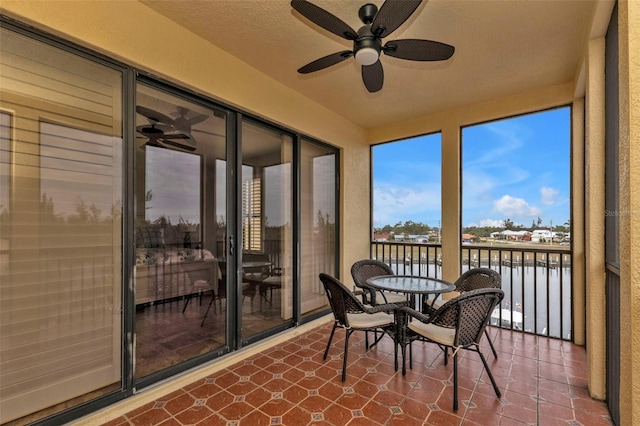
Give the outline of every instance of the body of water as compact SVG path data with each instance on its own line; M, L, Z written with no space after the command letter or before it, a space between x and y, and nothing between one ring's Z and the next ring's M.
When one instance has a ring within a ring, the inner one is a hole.
M504 327L519 329L536 334L570 340L572 332L572 295L571 268L548 268L541 266L502 266L496 265L491 267L502 275L502 289L505 293L500 312L496 311L497 318L493 322L495 326L500 324ZM397 275L417 275L442 279L442 269L440 265L434 264L392 264L391 267ZM469 265L463 265L463 272L469 269Z

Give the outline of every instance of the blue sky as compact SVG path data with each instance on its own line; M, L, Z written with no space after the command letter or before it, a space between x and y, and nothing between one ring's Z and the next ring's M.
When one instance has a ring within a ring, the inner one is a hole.
M463 128L462 132L463 226L500 226L505 219L527 226L541 218L543 226L564 224L570 217L570 108L561 108ZM441 219L441 191L449 189L441 184L441 138L439 133L401 142L379 145L374 148L374 227L410 220L438 227Z

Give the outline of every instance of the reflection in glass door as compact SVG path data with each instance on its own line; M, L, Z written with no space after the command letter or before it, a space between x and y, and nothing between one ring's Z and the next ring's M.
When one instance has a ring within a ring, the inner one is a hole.
M321 272L337 275L336 255L337 251L336 231L337 216L336 193L337 177L336 173L337 155L335 149L319 145L307 140L302 140L300 151L300 239L300 285L301 315L306 316L317 315L329 308L328 301L318 277Z
M31 424L51 415L123 389L122 365L124 349L122 343L122 238L123 127L122 104L123 73L6 28L0 28L0 380L0 424Z
M241 338L245 340L292 320L292 242L292 152L293 142L291 136L244 120L242 124L242 144L241 211L240 215L242 235L238 240L241 247L240 266L242 270L240 286L241 325L242 329Z
M135 243L136 247L135 288L136 315L135 319L136 349L135 378L139 379L223 347L226 343L226 284L221 266L223 261L221 228L216 220L217 200L225 197L224 188L216 185L217 167L225 158L226 120L225 115L138 83L136 115L136 196Z

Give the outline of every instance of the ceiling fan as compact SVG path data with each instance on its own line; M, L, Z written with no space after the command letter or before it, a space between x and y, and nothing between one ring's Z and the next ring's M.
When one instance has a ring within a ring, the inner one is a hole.
M450 45L435 41L418 39L409 39L391 40L382 45L382 39L388 36L407 20L419 6L422 0L386 0L378 10L376 5L368 3L360 7L358 15L364 24L358 31L353 30L350 26L329 12L305 0L292 0L291 5L296 11L314 23L328 31L345 39L353 41L353 50L346 50L328 55L314 61L298 69L298 73L305 74L315 72L339 63L353 56L362 67L362 76L364 84L368 91L372 93L381 90L384 79L384 75L380 57L381 53L401 59L415 61L440 61L449 59L454 53L455 48Z
M185 107L177 106L177 113L173 114L177 116L174 120L173 125L177 131L181 132L189 137L195 145L196 141L192 133L192 126L202 122L210 117L204 114L192 113L192 111ZM191 116L188 119L187 116Z
M166 148L165 144L171 146L187 151L196 151L195 146L177 142L174 140L188 140L192 139L190 134L181 133L182 129L177 129L175 125L176 120L154 110L141 106L137 106L136 111L148 119L150 125L142 125L137 127L136 130L149 140L142 146L153 146Z

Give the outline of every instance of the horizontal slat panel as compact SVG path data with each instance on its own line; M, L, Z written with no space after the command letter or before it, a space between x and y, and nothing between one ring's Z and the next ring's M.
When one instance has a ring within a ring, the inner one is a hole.
M31 391L37 391L43 383L60 382L71 376L90 371L111 363L112 354L105 347L85 354L74 354L70 352L63 358L59 358L60 362L64 364L44 372L40 375L34 375L34 377L19 381L15 383L4 385L0 390L0 398L5 398L13 394L24 393ZM67 365L67 360L72 361L71 365ZM51 367L56 365L50 364Z
M120 381L121 345L121 275L122 125L121 73L0 28L2 39L0 63L2 108L11 112L10 120L3 117L0 133L12 137L0 140L0 179L11 184L0 204L11 209L8 224L3 222L0 273L0 423L29 413Z

